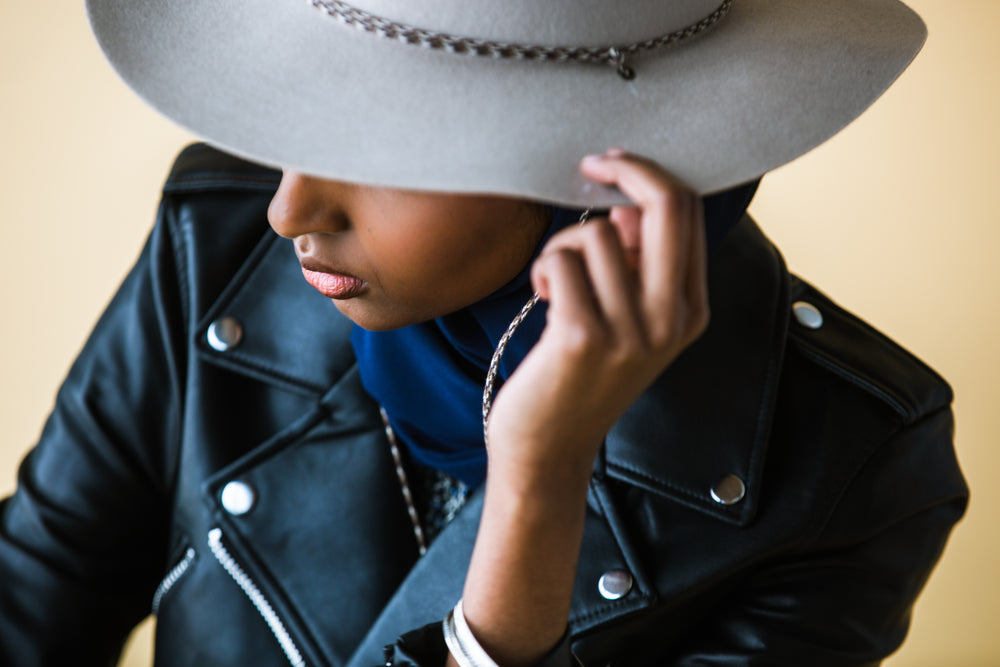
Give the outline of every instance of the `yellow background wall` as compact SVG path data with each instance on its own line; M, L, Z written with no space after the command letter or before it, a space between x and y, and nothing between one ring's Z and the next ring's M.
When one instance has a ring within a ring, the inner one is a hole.
M957 392L958 453L973 490L973 502L917 608L910 639L888 663L891 667L1000 665L1000 541L998 537L1000 400L997 289L1000 285L1000 229L996 205L1000 155L1000 4L993 0L911 0L930 26L931 37L922 55L894 88L855 124L821 148L767 177L751 210L784 252L789 266L923 357L952 382ZM59 3L0 0L0 399L0 496L13 490L16 464L35 440L59 382L95 320L136 255L154 215L158 189L174 154L190 138L148 110L116 80L90 39L80 0ZM135 636L122 665L149 665L149 624Z

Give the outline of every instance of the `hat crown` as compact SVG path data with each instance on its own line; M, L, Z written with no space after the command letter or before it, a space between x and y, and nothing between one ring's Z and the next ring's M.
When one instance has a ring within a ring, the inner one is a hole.
M511 0L475 2L468 0L426 0L420 3L409 0L356 0L348 3L359 9L392 21L402 23L430 31L494 41L559 46L586 47L635 42L683 29L703 19L719 8L723 0L543 0Z

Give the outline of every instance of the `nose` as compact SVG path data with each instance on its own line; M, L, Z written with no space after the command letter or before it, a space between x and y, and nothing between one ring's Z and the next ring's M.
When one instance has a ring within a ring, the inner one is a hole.
M289 170L284 170L279 187L272 199L267 212L269 223L276 233L288 239L315 232L326 232L333 233L345 230L350 224L343 208L344 192L342 192L344 184L314 177Z

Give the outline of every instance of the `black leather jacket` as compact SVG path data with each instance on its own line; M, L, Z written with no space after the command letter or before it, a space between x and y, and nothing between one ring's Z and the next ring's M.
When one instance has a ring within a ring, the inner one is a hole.
M302 280L291 244L270 232L264 213L278 175L198 145L182 154L166 184L158 222L140 258L69 373L39 443L20 469L18 492L0 506L0 660L4 665L112 665L127 632L155 606L157 665L375 665L399 634L440 620L460 594L482 503L478 492L419 560L376 407L361 388L348 336L351 324ZM776 250L747 218L731 234L712 262L710 329L629 410L609 435L595 469L570 621L571 647L585 665L873 665L903 642L911 608L968 499L952 447L951 390L931 369L788 272ZM441 655L440 631L429 625L397 644L392 661L431 663ZM823 325L810 329L793 316L795 302L809 302L820 312ZM627 592L615 600L601 594L601 577L614 570ZM224 317L241 328L218 328Z

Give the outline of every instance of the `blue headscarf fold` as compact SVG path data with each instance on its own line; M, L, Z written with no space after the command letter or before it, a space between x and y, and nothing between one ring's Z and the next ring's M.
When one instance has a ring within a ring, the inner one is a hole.
M385 409L397 435L414 463L443 471L475 489L486 477L486 452L483 441L481 409L483 386L491 357L502 334L532 294L529 262L522 272L500 290L466 308L437 319L390 331L369 331L355 326L351 337L364 387ZM705 199L707 241L710 254L744 213L756 188L756 182ZM528 315L509 342L499 368L497 387L514 371L540 337L546 321L546 303L540 302ZM582 211L553 207L552 220L535 256L554 233L577 222Z

